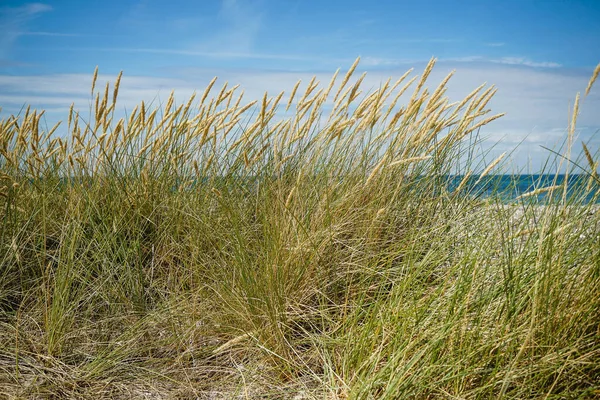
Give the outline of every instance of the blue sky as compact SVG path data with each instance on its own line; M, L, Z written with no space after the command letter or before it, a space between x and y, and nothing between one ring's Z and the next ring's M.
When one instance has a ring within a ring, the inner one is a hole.
M506 112L507 116L493 123L483 131L498 152L510 149L525 139L513 157L516 164L524 166L532 159L534 164L545 157L540 145L552 145L562 140L575 93L584 89L593 69L600 61L600 1L555 0L453 1L321 1L227 0L181 1L135 0L22 2L3 0L0 6L0 105L5 113L17 112L26 103L48 110L49 118L63 118L71 101L83 110L87 109L92 71L98 64L102 79L111 80L123 69L122 107L131 108L140 101L166 95L173 89L183 99L194 91L201 91L214 75L233 84L240 83L250 97L290 89L298 78L306 82L315 74L324 82L338 67L347 68L359 54L362 60L360 68L368 72L367 85L373 87L389 77L397 77L413 66L417 74L431 56L440 60L431 81L432 86L453 68L457 71L448 94L456 100L484 82L498 85L498 93L491 105L494 112ZM584 140L596 151L600 145L599 134L593 135L600 127L600 90L596 89L585 100L578 131L579 141Z

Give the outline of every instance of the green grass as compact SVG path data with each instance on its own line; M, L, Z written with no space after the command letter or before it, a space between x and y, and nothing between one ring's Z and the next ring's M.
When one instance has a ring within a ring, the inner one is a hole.
M577 110L561 157L550 153L547 169L578 164L586 170L591 184L566 198L561 187L554 189L554 201L540 204L533 195L506 206L498 197L475 199L465 186L454 192L444 189L443 178L450 173L483 170L487 166L477 151L477 130L492 120L485 107L495 90L481 87L460 103L451 103L444 95L446 80L431 92L424 87L433 61L418 80L388 83L367 96L348 83L356 64L338 86L334 81L320 89L312 80L305 93L286 105L266 96L247 109L234 88L211 94L212 83L201 99L177 106L171 97L165 105L150 109L143 103L122 120L114 121L118 89L97 93L88 121L71 109L65 135L41 128L41 113L29 109L0 122L0 398L253 398L382 399L594 398L600 395L600 210L586 199L599 184L593 153L570 155ZM327 100L336 102L330 114L322 113ZM288 119L277 116L287 106L294 112ZM408 99L396 103L394 96L405 89Z

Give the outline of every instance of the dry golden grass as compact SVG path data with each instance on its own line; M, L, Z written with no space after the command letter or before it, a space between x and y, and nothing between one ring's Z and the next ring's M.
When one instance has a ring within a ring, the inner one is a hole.
M598 64L594 70L592 75L590 79L586 88L585 95L587 96L591 90L591 89L597 78L600 73L600 64Z
M522 194L511 207L519 207L520 217L510 216L500 198L478 199L470 181L481 183L504 165L506 152L489 164L469 159L465 143L481 128L502 116L485 109L496 89L482 85L455 103L446 94L452 72L430 91L426 83L436 62L433 58L420 76L410 77L411 71L366 92L358 58L338 84L338 71L323 89L316 78L294 84L291 92L247 100L239 87L211 80L201 95L179 103L173 92L160 107L142 102L123 118L116 111L122 74L97 92L98 68L92 78L90 122L71 106L64 124L43 129L43 112L29 109L0 123L0 396L19 398L177 398L291 398L304 392L307 398L472 398L587 397L597 395L600 353L598 337L600 213L586 199L594 194L596 155L583 145L590 172L588 185L563 200L558 213L551 193L564 188L556 183ZM449 189L448 177L460 170L464 176L454 191ZM567 140L569 154L578 111L576 102ZM550 193L548 207L537 208L538 196Z

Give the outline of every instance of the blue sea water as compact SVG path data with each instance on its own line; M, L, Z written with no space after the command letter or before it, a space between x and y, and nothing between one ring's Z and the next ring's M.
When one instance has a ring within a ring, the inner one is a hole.
M532 200L541 203L552 201L562 201L564 184L567 183L567 202L600 204L600 181L591 179L589 175L569 175L567 180L566 175L546 174L529 174L525 175L487 175L482 178L478 175L473 175L469 177L460 193L475 198L485 199L496 198L506 203L511 203L520 200L519 196L535 190L557 185L562 186L553 192L544 192L535 196L527 197L528 201ZM454 193L464 178L464 175L447 175L439 177L438 188L450 193ZM64 184L84 183L85 179L68 178L60 181ZM188 188L192 189L207 182L207 177L191 184ZM171 188L174 192L178 190L178 184L188 180L178 179L177 183ZM253 186L255 183L247 181L245 185Z
M590 183L590 175L567 175L545 174L529 174L527 175L490 175L482 177L475 175L469 177L463 190L473 197L488 198L495 196L506 202L514 202L522 195L534 190L561 184L560 189L554 191L550 199L550 192L546 192L530 197L542 202L556 200L561 200L563 195L563 185L567 183L567 201L600 203L600 183L592 178ZM449 192L455 191L463 179L465 175L452 175L447 178L447 188Z

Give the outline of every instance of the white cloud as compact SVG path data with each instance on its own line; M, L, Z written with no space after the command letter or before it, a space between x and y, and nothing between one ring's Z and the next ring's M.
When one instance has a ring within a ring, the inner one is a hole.
M62 37L75 37L80 36L82 35L71 33L47 32L41 31L22 31L24 32L19 32L17 33L21 36L41 36Z
M128 53L140 53L174 55L178 55L196 57L202 57L218 59L246 59L269 60L298 61L321 61L325 58L314 55L303 55L275 53L260 53L248 51L234 51L218 49L211 50L176 49L154 48L77 48L78 51L84 50L89 51L115 53L113 52ZM354 60L346 59L330 59L329 57L328 62L336 61L343 63L351 62Z
M521 57L503 57L499 59L493 59L489 61L502 64L517 65L522 65L532 67L552 68L556 68L561 66L561 64L554 62L537 62Z
M451 57L442 59L442 61L459 62L484 62L485 58L482 56L465 56L461 57Z
M396 38L398 39L393 39L386 42L399 44L400 43L438 43L443 44L454 43L458 43L463 41L462 39L450 38Z
M368 27L373 25L377 23L377 20L373 18L367 18L359 21L358 22L356 25L360 27Z
M21 7L21 10L25 12L25 14L32 15L44 12L51 11L53 8L49 5L41 3L31 3L25 5Z
M390 59L375 57L366 56L366 57L361 58L361 63L359 64L363 67L367 67L396 66L404 62L401 61Z
M0 8L0 59L8 59L10 50L18 37L22 35L29 23L34 19L41 14L52 10L52 6L42 3L31 3L16 7L4 7Z
M254 46L256 38L261 29L263 22L263 16L250 1L230 0L222 0L220 10L217 16L218 27L209 30L209 36L193 39L190 46L191 50L211 52L250 53Z
M538 68L556 68L561 67L561 64L555 62L545 61L540 62L534 61L524 57L511 57L491 58L483 56L477 55L472 56L452 57L443 59L443 61L466 62L479 62L512 65L524 66Z

